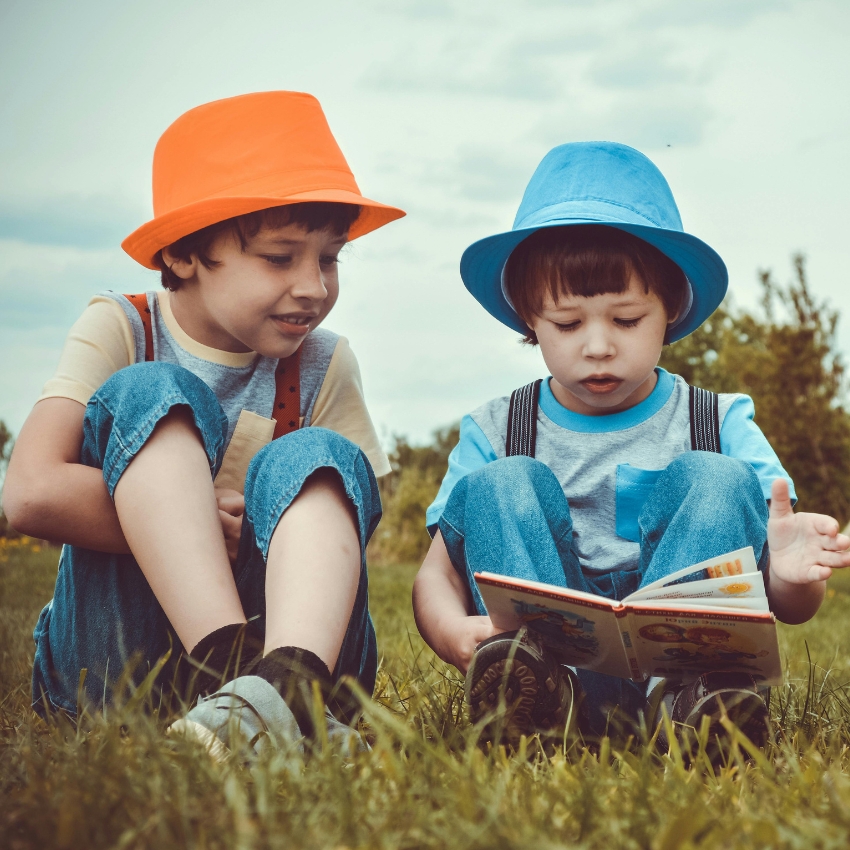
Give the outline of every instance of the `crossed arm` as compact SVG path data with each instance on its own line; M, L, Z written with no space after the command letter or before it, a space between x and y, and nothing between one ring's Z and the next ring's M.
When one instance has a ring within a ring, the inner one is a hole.
M79 463L83 437L84 404L66 398L48 398L36 404L21 431L11 458L4 487L4 510L13 528L32 537L52 540L102 552L125 554L130 551L112 499L109 494L101 471ZM237 491L217 489L215 494L227 550L232 561L236 557L245 502Z

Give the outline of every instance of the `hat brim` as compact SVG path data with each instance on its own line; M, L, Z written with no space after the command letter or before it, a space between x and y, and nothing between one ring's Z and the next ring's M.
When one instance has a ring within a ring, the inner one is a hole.
M499 234L477 241L467 248L461 258L460 273L466 288L487 311L501 322L521 334L527 334L530 330L508 302L502 288L503 269L512 251L523 241L535 232L544 228L592 224L609 226L629 233L654 246L681 268L691 285L692 297L690 305L671 327L667 337L670 342L683 338L698 328L720 306L728 287L728 272L722 259L710 246L690 234L649 226L608 221L571 219L550 221L544 224Z
M349 231L348 237L351 241L406 215L403 210L376 202L353 192L339 189L318 189L289 195L284 198L267 196L211 198L173 210L146 223L133 232L120 245L128 255L147 268L157 270L154 258L158 252L183 237L209 226L233 217L273 207L306 202L329 202L361 206L361 212Z

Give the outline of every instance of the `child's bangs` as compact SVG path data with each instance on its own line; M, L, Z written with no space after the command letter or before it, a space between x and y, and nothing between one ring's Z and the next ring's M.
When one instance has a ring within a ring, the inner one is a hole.
M232 220L243 247L264 228L277 229L292 225L300 226L308 232L327 230L338 236L345 236L360 214L362 208L356 205L327 202L305 202L274 207L243 215Z
M654 247L624 231L602 225L576 225L541 229L527 238L513 251L506 265L506 291L517 314L529 325L539 316L548 298L556 303L566 296L592 297L603 294L619 294L625 292L633 275L639 278L646 292L654 292L662 301L669 317L677 315L686 291L686 279L680 268Z

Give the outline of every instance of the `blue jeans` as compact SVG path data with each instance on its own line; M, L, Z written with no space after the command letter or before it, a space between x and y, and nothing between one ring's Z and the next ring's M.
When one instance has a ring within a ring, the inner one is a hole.
M523 456L497 460L459 480L451 494L438 524L453 565L469 588L475 611L482 616L487 612L472 573L484 571L556 585L618 599L681 568L745 546L752 546L762 570L767 561L767 506L757 477L750 464L715 453L688 452L675 459L658 478L639 515L640 557L637 569L596 575L581 568L573 542L573 525L567 500L553 472L541 462ZM583 670L578 671L595 728L599 729L610 706L618 706L634 719L645 705L645 685Z
M43 713L50 708L76 715L81 671L87 671L79 698L95 709L112 702L117 681L125 670L131 684L138 686L155 663L171 649L171 656L157 679L162 692L180 685L178 660L184 649L132 555L109 554L66 545L62 552L53 600L43 609L34 631L36 646L33 675L33 706ZM365 548L380 519L381 509L377 484L369 462L358 447L333 431L312 427L279 438L262 449L251 462L245 484L245 508L239 552L232 571L245 616L264 628L266 556L276 525L309 476L322 467L336 470L356 512L361 546L362 566L356 598L333 677L353 676L369 694L374 687L377 665L376 637L369 613ZM110 496L125 469L151 435L157 423L175 406L189 406L208 458L211 476L217 473L225 448L228 422L214 394L200 378L178 366L156 362L129 366L110 377L91 398L85 413L81 463L102 470Z

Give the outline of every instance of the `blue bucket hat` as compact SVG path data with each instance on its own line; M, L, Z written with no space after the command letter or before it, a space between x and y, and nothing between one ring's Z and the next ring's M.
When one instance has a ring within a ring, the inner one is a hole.
M490 314L509 327L525 335L530 330L512 307L504 289L504 269L510 254L526 238L542 228L589 224L605 225L630 233L655 247L680 267L686 276L690 291L682 313L670 327L667 338L671 342L682 338L700 326L721 303L728 287L728 270L719 255L704 242L683 231L681 218L670 188L660 171L646 156L626 145L609 142L580 142L561 145L549 152L535 171L526 189L511 231L484 238L468 246L461 259L460 272L466 288Z

